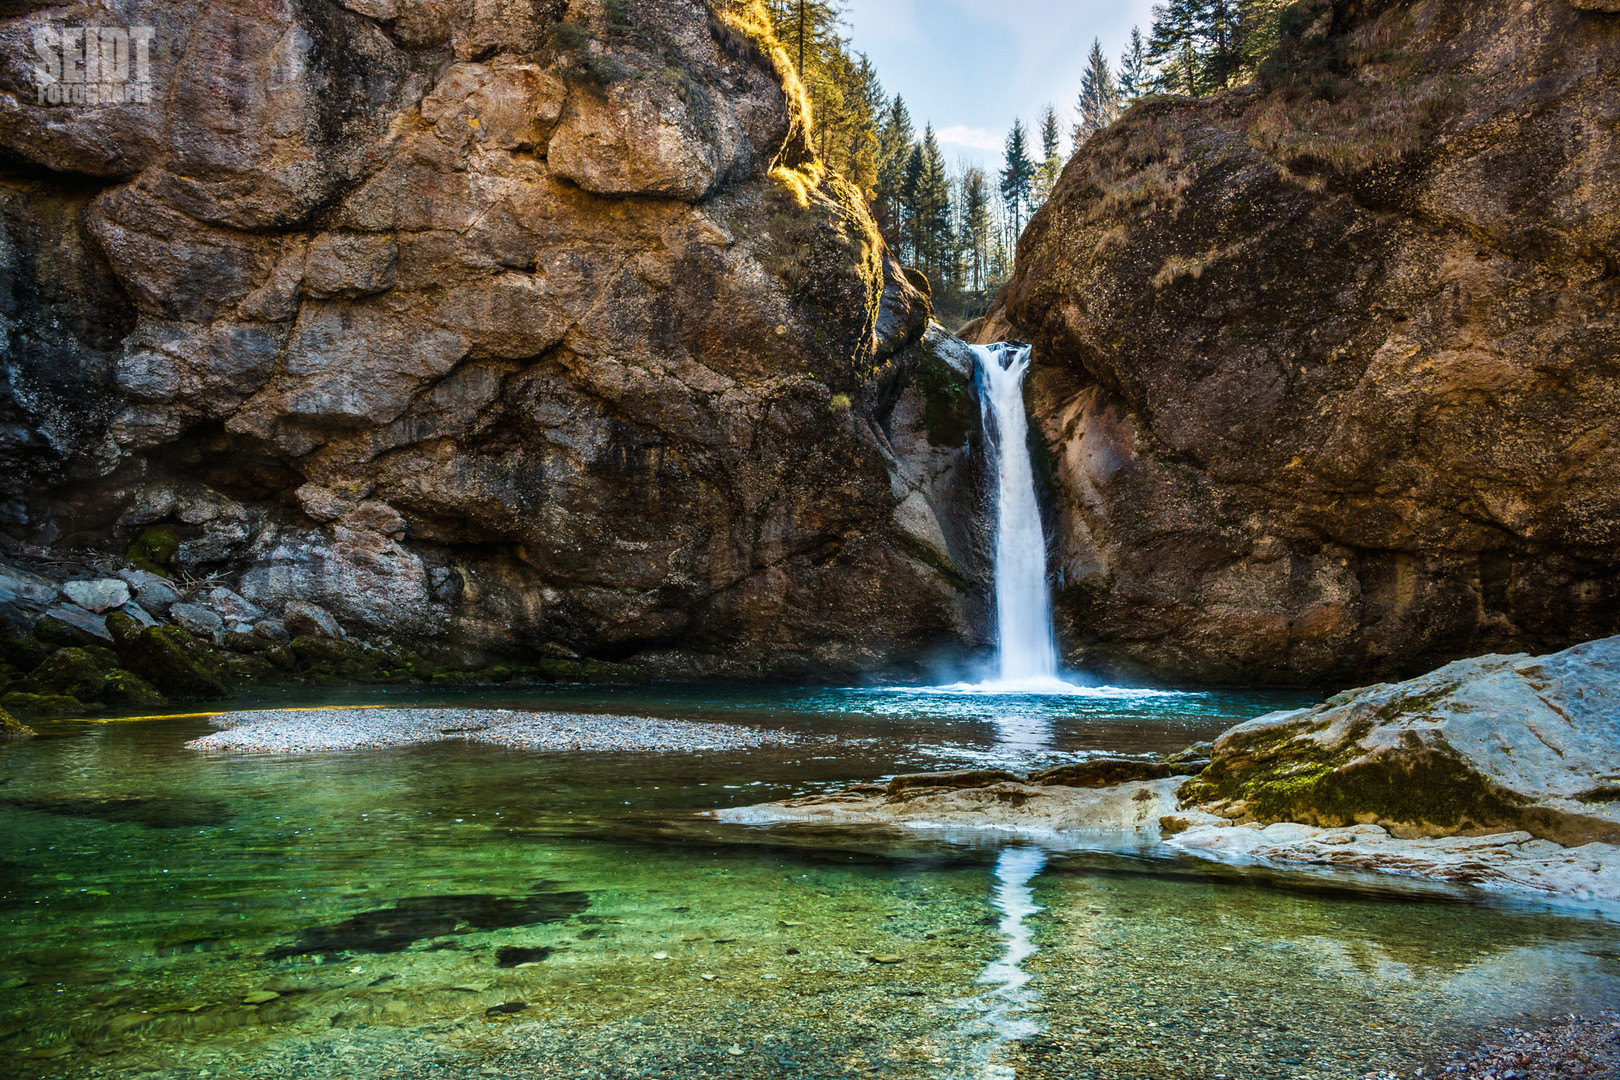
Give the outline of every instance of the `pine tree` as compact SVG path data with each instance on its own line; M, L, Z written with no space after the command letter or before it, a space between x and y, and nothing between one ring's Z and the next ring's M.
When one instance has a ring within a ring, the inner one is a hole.
M1191 96L1217 92L1233 86L1255 72L1278 42L1279 21L1287 0L1167 0L1155 5L1152 32L1146 55L1156 72L1151 88Z
M1215 92L1228 88L1238 78L1242 64L1242 40L1244 29L1241 21L1238 0L1203 0L1198 16L1196 32L1202 46L1202 89L1206 92Z
M917 265L935 282L943 285L952 274L952 241L950 188L944 160L931 124L925 127L925 134L920 146L920 168L915 193Z
M906 162L901 194L903 213L900 231L901 242L899 250L901 261L915 266L923 261L922 238L923 209L920 199L925 168L923 144L920 140L913 144Z
M1165 92L1196 96L1200 93L1202 60L1198 45L1198 32L1204 0L1165 0L1153 7L1154 18L1148 48L1148 58L1157 70L1154 87Z
M988 182L982 169L973 166L964 174L961 185L962 193L961 199L963 223L960 233L965 249L965 264L971 276L972 290L976 293L983 292L990 266L990 249L994 226Z
M1036 168L1028 155L1026 131L1020 119L1015 121L1004 146L1004 167L1002 171L1000 188L1003 201L1010 216L1014 239L1021 234L1025 210L1030 205Z
M1055 107L1049 103L1043 109L1040 127L1043 156L1037 170L1035 181L1035 203L1043 204L1050 198L1062 170L1061 139L1059 122Z
M1280 42L1280 24L1282 11L1289 5L1289 0L1239 0L1239 18L1241 30L1239 44L1241 66L1244 71L1255 72L1265 60L1269 58Z
M885 99L873 65L865 54L857 54L857 58L841 57L839 68L843 109L835 128L835 136L824 158L828 165L861 191L870 204L876 195L877 174L878 126Z
M1118 97L1123 106L1148 93L1151 75L1147 55L1147 47L1139 26L1133 26L1129 43L1122 58L1117 80Z
M1079 101L1079 118L1072 132L1072 138L1077 149L1093 134L1105 128L1117 118L1119 111L1119 94L1114 82L1110 67L1099 40L1094 39L1083 78Z
M902 97L897 93L884 112L878 131L876 152L877 178L873 211L881 231L890 246L902 258L904 225L908 212L905 202L905 176L915 136L909 111Z
M782 42L801 77L810 90L815 69L825 61L829 52L841 51L842 43L836 30L844 8L843 0L770 0L769 7L777 38Z

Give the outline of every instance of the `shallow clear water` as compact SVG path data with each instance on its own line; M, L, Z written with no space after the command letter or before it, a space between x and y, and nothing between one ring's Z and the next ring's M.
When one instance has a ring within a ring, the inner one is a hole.
M45 726L41 738L0 750L0 1075L699 1077L1354 1077L1383 1068L1407 1071L1488 1025L1620 1002L1620 929L1601 911L1556 910L1386 879L1230 869L1102 842L1068 849L930 833L882 834L723 825L692 814L906 771L978 764L1028 768L1095 750L1165 752L1208 737L1239 718L1304 702L1279 694L1016 696L858 689L686 688L442 696L406 692L272 695L261 706L336 702L476 704L618 712L796 728L806 740L791 748L704 755L537 755L447 742L414 749L289 757L201 756L182 745L210 728L204 718Z

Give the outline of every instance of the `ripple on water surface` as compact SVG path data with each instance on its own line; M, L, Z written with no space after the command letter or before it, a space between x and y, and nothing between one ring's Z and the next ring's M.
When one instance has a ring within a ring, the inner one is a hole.
M464 743L271 759L187 753L204 720L46 727L42 739L1 751L0 1075L479 1076L987 1077L1353 1077L1403 1067L1491 1021L1585 1009L1616 1000L1620 937L1605 919L1461 900L1461 893L1217 867L1135 853L995 845L957 838L728 826L692 819L692 810L748 803L919 768L1099 751L1174 749L1244 716L1294 703L1275 696L1209 695L1116 702L1033 700L989 708L981 695L742 688L488 698L483 705L629 713L797 730L804 744L689 755L539 755Z

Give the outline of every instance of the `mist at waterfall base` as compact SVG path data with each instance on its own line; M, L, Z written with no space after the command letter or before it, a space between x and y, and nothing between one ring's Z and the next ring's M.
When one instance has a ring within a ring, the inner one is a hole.
M1053 632L1050 588L1047 575L1046 544L1028 441L1029 432L1022 385L1031 361L1029 345L1001 343L986 346L972 345L986 454L992 479L992 557L995 610L996 653L989 678L905 689L912 694L993 695L1012 697L1096 697L1122 699L1176 695L1180 692L1100 685L1074 673L1060 672Z

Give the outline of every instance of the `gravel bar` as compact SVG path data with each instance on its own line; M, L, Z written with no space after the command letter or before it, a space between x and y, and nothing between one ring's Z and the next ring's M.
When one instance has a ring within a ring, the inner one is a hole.
M792 743L798 740L788 731L632 716L465 709L391 708L247 711L220 714L210 722L223 730L188 742L187 748L216 752L295 753L393 748L458 739L515 749L562 752L702 752L746 749Z

